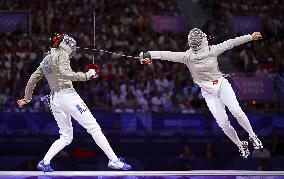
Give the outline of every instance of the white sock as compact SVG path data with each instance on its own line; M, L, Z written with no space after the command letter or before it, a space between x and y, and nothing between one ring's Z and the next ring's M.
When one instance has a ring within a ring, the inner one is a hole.
M222 129L227 136L239 147L243 144L242 143L238 137L237 133L236 132L232 126L231 125L227 125L229 126L225 126L227 127L223 129L222 127Z
M54 142L46 154L43 160L44 160L44 163L45 165L50 164L50 160L60 151L66 146L70 144L71 143L68 143L65 139L61 138L60 138Z
M97 130L96 132L92 133L92 136L98 146L102 149L109 159L109 160L113 161L117 161L118 159L118 158L114 152L113 151L106 138L102 132L101 130Z

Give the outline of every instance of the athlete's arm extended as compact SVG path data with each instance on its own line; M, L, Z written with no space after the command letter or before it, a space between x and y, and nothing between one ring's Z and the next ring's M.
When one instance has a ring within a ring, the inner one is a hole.
M219 44L211 46L211 48L214 52L215 50L215 54L218 55L222 53L227 50L231 49L236 46L240 45L253 40L257 40L262 39L262 36L260 32L255 32L251 35L246 35L234 38L235 39L230 39Z
M186 57L186 53L184 52L180 52L162 51L148 51L147 53L141 52L140 55L140 60L142 64L144 60L146 62L143 64L147 64L147 60L148 61L152 59L159 59L169 61L184 63Z
M42 69L40 65L36 70L30 77L26 86L25 90L25 94L24 98L17 101L17 102L19 106L20 107L21 107L26 104L30 102L32 99L32 94L37 82L44 76L43 70Z

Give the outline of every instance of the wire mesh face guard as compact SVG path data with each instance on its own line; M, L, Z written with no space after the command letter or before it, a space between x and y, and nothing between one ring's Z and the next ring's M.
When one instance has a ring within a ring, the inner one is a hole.
M195 28L191 30L188 36L188 43L191 49L195 51L199 50L201 46L202 42L204 38L207 38L207 35L200 30L201 29Z
M71 37L65 34L64 37L63 42L62 40L61 44L70 48L68 50L69 52L69 56L71 57L75 54L76 50L76 41Z

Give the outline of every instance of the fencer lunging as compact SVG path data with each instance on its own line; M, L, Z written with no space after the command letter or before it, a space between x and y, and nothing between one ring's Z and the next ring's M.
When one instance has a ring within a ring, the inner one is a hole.
M239 150L242 157L247 158L250 154L248 147L248 142L244 141L240 141L236 132L230 124L225 109L225 105L237 120L240 125L248 132L250 141L252 142L255 149L259 149L263 148L261 141L259 140L254 132L246 115L240 107L230 83L225 79L219 69L218 65L217 56L227 50L252 40L258 40L262 38L261 33L256 32L251 35L246 35L225 41L219 44L210 46L208 44L207 35L199 29L195 28L190 31L188 38L188 42L190 49L185 52L155 51L150 51L146 53L140 52L140 60L141 64L147 64L151 63L153 59L158 59L183 63L187 65L192 75L194 82L200 86L202 94L206 102L209 109L219 125L227 136L239 147Z
M71 120L71 116L90 133L98 146L102 149L109 159L108 168L127 170L131 169L131 166L123 162L123 159L116 156L103 133L102 132L100 127L86 105L73 88L72 81L86 81L98 77L98 69L89 69L87 73L79 72L73 72L70 66L70 60L76 50L76 41L72 38L65 34L55 34L50 38L51 45L51 49L40 64L36 71L31 76L26 86L24 99L18 100L18 105L21 107L30 102L32 98L33 90L39 80L45 75L51 90L50 101L50 107L59 128L60 138L54 142L46 154L43 160L39 162L38 169L47 172L52 172L53 170L50 165L50 162L53 157L66 146L72 142L73 136L73 129Z

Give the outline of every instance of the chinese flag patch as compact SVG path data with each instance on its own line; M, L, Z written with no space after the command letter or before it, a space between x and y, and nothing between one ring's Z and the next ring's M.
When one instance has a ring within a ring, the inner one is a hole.
M218 84L218 80L213 80L213 85Z

